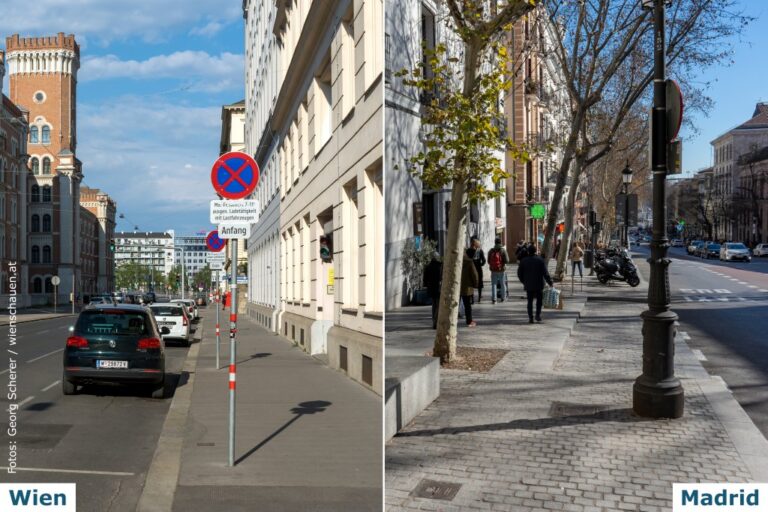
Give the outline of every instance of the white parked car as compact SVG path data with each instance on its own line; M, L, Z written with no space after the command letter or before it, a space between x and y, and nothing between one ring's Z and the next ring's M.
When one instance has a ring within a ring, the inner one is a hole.
M198 310L194 300L190 299L175 299L170 302L173 303L179 303L183 304L187 307L187 311L191 320L195 320L199 319Z
M672 240L671 241L671 247L684 247L684 243L683 240L679 239L674 239Z
M754 256L763 256L768 255L768 243L761 243L763 244L759 244L754 248L753 253Z
M184 346L189 346L191 337L191 322L183 304L173 303L157 303L151 305L150 308L154 315L159 328L167 327L170 332L166 334L162 334L163 339L169 339L180 340Z
M742 243L727 242L723 244L720 249L720 260L725 261L741 260L748 262L752 261L749 249Z

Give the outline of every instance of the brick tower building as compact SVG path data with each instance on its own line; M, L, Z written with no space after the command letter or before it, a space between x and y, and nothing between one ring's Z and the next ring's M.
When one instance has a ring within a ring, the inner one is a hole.
M77 71L79 67L79 48L74 36L60 33L56 36L23 38L16 34L6 39L6 71L9 76L11 101L29 112L28 150L29 158L28 189L29 193L27 259L29 263L28 289L35 304L52 299L53 287L50 279L57 274L61 280L58 291L60 302L68 300L70 292L80 293L76 285L80 284L80 185L82 178L81 162L76 158L76 99Z

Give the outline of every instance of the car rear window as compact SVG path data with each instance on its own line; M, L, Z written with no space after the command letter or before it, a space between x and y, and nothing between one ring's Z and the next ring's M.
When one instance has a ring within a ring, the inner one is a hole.
M181 316L183 315L182 311L180 307L164 306L153 306L150 308L156 316Z
M743 244L739 243L731 243L726 245L726 247L729 249L746 249L746 248Z
M149 317L145 314L140 312L113 310L107 310L105 311L84 311L79 318L75 330L79 334L85 335L94 334L124 335L128 336L143 335L150 333Z
M718 250L720 249L720 245L718 244L711 244L707 247L711 250Z

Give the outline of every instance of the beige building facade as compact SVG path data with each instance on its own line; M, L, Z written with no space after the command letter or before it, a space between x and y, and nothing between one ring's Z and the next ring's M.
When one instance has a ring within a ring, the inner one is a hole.
M310 354L327 356L328 364L377 393L382 393L383 270L381 256L383 252L383 95L383 0L336 0L319 3L303 0L275 3L272 28L276 43L274 55L280 86L264 129L270 129L274 141L279 197L278 228L279 260L279 304L274 330Z

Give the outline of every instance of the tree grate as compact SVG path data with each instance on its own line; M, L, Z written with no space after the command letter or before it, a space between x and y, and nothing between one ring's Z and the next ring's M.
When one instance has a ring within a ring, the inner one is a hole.
M450 501L454 499L461 487L461 484L446 482L442 482L425 479L423 479L411 493L411 496L423 498Z

